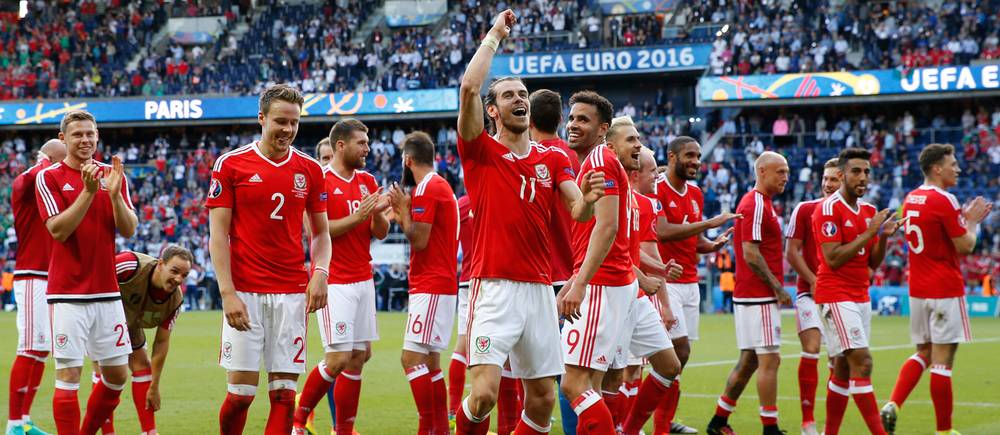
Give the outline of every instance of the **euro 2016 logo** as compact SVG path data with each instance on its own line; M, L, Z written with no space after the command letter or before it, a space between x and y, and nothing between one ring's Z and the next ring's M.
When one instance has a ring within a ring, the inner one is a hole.
M826 237L832 237L837 234L838 229L834 222L825 222L822 226L822 234Z
M220 196L222 192L222 187L220 182L217 179L213 178L211 180L208 196L211 198L216 198Z

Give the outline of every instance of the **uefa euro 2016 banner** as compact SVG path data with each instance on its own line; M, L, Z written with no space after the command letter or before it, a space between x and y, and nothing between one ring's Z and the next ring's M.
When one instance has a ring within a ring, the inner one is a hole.
M515 76L525 78L556 77L660 72L704 69L708 64L711 47L708 43L694 45L680 45L625 48L611 48L594 50L543 52L498 55L492 64L491 73L492 77Z
M256 118L258 113L258 97L180 96L159 96L155 97L88 100L84 99L40 102L0 103L0 125L58 124L66 112L78 109L86 110L94 114L99 122L143 122L167 120L207 120ZM304 118L319 116L386 115L412 113L450 112L458 110L458 91L455 87L442 89L395 92L370 92L306 94L302 112Z
M738 76L704 77L699 80L698 93L701 100L707 102L717 102L772 99L795 99L858 96L891 95L969 91L1000 90L1000 64L979 66L961 66L920 68L904 72L899 70L865 70L861 71Z

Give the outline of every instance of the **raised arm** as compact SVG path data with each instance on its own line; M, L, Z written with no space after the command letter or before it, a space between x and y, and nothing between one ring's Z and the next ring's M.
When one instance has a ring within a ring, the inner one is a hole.
M491 64L499 45L509 34L510 28L515 22L515 16L512 10L508 9L497 16L492 27L472 58L463 76L460 88L460 95L458 123L458 133L463 140L472 141L481 134L484 128L484 118L482 101L480 95L480 91L488 75Z
M658 241L663 242L685 239L692 236L701 234L709 229L718 227L735 218L741 218L743 215L725 212L710 219L692 223L688 223L676 224L668 222L665 217L659 216L656 222L656 231Z

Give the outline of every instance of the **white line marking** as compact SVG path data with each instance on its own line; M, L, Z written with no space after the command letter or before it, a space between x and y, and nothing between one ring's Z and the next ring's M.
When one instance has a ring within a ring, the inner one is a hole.
M714 361L690 363L685 366L685 370L690 368L711 366L728 365L734 364L738 361L735 359ZM876 351L915 348L914 344L907 344L903 345L891 345L870 347L869 350L873 352ZM1000 337L988 337L990 338L977 339L968 343L962 343L961 346L966 346L981 343L987 343L1000 342ZM796 353L792 354L781 354L782 358L788 358L799 357L800 353Z
M988 402L954 402L954 406L989 408L1000 408L1000 403ZM718 399L719 395L717 394L689 393L683 390L682 397L688 397L714 399ZM930 400L918 400L908 399L906 402L907 405L915 404L924 405L934 405ZM778 400L799 402L800 397L780 396L779 395ZM817 397L816 402L825 402L825 397Z

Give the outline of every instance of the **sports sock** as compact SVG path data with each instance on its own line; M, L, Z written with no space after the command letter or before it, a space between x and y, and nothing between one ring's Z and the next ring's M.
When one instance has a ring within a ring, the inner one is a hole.
M777 406L760 406L760 418L761 422L764 427L773 426L777 426L778 422L778 410Z
M654 434L664 434L669 433L671 424L675 414L679 400L680 392L680 376L679 374L671 385L667 394L659 404L654 414Z
M461 402L459 411L456 417L456 433L464 435L486 435L490 427L490 414L488 413L482 417L477 417L473 416L467 402L467 398Z
M624 426L624 434L638 434L660 402L664 401L674 380L663 376L652 370L640 386L632 408L629 413Z
M25 412L22 409L23 404L26 393L30 387L31 373L34 366L34 359L30 356L18 354L15 358L11 368L9 386L9 420L15 422L20 422Z
M362 377L360 372L350 372L344 369L338 377L335 389L335 400L337 404L336 429L337 435L352 435L357 414L362 382Z
M133 380L132 385L132 396L142 432L149 432L155 430L156 426L155 422L154 411L146 407L146 398L152 382L151 370L146 369L134 372L132 376Z
M466 375L467 361L465 356L459 353L453 353L450 363L448 373L448 409L451 415L457 415L460 411Z
M928 367L928 363L918 352L907 359L902 366L889 400L893 402L901 408L911 392L919 382L923 372Z
M624 419L620 412L620 403L624 400L624 396L618 391L611 392L602 390L601 393L602 399L605 403L611 413L614 426L616 430L624 425Z
M513 433L515 435L536 435L549 433L551 429L551 423L543 427L530 420L526 414L522 411L520 419Z
M430 373L432 385L433 399L433 429L435 433L443 434L450 433L447 403L447 399L448 393L446 383L444 379L444 374L440 369Z
M578 418L578 433L583 434L614 434L615 430L611 413L607 405L602 399L599 393L593 390L586 390L577 397L571 403Z
M415 403L419 416L418 435L427 435L433 432L434 426L434 407L433 386L428 368L424 363L404 369Z
M72 383L56 380L53 398L53 414L58 434L65 435L75 435L79 433L80 423L81 418L78 397L79 383Z
M735 410L736 405L736 401L729 398L724 395L721 395L718 400L715 415L727 419L730 414Z
M850 400L849 381L831 377L828 383L827 390L826 411L825 434L830 435L836 435L839 431L848 404Z
M257 388L255 385L228 384L227 389L227 395L221 407L219 416L220 428L221 435L241 435L245 425L249 408L254 399Z
M850 384L849 391L862 415L871 433L875 435L882 435L886 434L881 422L880 412L870 379L871 378L850 378Z
M109 419L120 402L120 396L125 386L124 384L110 384L107 380L102 378L100 382L95 385L89 397L86 410L80 432L84 435L88 435L95 434L108 419Z
M953 395L952 386L952 372L950 368L944 365L933 365L931 368L930 384L931 396L934 407L937 431L950 431L952 427Z
M819 358L819 354L813 354L802 352L798 368L798 374L800 398L800 402L803 424L815 422L814 412L816 393L818 382L818 371L817 367Z
M310 415L318 403L327 392L334 381L335 377L335 373L331 373L324 363L320 362L309 374L299 397L298 405L293 414L293 425L296 427L304 427Z
M24 396L22 406L22 420L26 421L30 421L30 412L32 405L40 386L46 367L46 359L49 353L47 352L29 351L28 353L35 357L32 368L30 382Z
M289 379L280 379L269 382L269 389L270 409L268 419L265 428L265 435L285 435L291 432L295 407L295 399L297 387L297 382Z
M519 402L517 396L517 384L520 381L512 376L514 375L508 370L504 370L501 377L497 401L497 435L509 435L515 428L520 419Z

